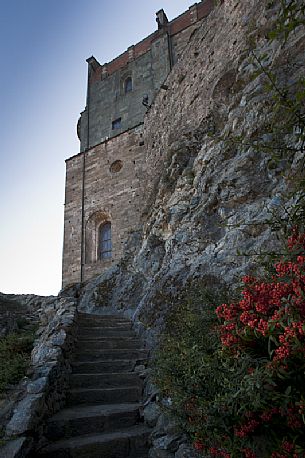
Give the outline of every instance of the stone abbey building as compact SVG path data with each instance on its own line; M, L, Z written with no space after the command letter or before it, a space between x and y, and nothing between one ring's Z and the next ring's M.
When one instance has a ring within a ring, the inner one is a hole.
M93 56L88 59L88 77L86 106L80 117L77 128L80 145L80 153L66 160L66 181L63 260L63 286L89 279L119 260L122 254L123 246L130 232L139 229L141 222L141 212L143 205L143 190L145 186L145 146L143 138L143 123L145 114L185 47L194 29L209 13L213 6L213 0L204 0L190 7L186 12L169 22L163 9L157 12L158 29L109 63L101 65Z

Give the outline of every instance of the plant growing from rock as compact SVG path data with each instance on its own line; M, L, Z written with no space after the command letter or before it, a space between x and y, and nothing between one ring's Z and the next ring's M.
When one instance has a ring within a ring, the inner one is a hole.
M29 363L30 354L33 346L34 336L34 332L30 331L20 331L18 332L12 333L0 339L0 398L5 392L5 390L9 384L17 383L26 373Z
M224 458L243 457L302 458L305 454L305 269L305 235L295 228L287 241L287 252L274 266L274 273L262 280L248 276L243 278L244 287L241 300L228 302L217 307L201 305L207 302L197 288L168 315L167 331L164 335L157 358L156 380L165 396L173 399L169 411L179 418L182 428L190 434L196 449Z

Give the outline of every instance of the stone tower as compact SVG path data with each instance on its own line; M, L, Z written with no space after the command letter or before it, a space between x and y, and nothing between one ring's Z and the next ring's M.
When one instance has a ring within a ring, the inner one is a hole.
M66 185L64 227L63 268L63 286L87 280L98 274L120 259L124 243L131 232L139 229L141 222L141 212L143 200L142 188L145 177L145 147L143 139L143 126L144 116L187 43L191 34L198 25L209 13L213 6L213 0L204 0L193 5L186 12L169 22L163 9L156 13L157 30L133 46L109 63L101 65L93 56L87 59L88 67L87 101L78 123L77 131L80 142L80 153L66 160Z

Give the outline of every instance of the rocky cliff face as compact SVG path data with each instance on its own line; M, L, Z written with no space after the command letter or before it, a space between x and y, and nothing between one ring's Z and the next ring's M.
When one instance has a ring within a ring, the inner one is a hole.
M121 264L89 284L81 302L85 309L93 290L98 304L117 306L131 313L147 327L158 327L166 307L165 293L175 290L189 278L202 277L210 284L233 283L243 275L256 269L255 257L241 256L238 252L250 252L273 249L276 243L274 236L264 222L283 200L288 193L291 183L285 174L288 162L278 161L270 167L270 150L255 147L258 138L266 143L273 135L265 128L273 118L276 101L266 87L268 77L265 72L257 74L257 60L277 76L277 84L291 87L304 73L305 27L298 27L285 43L280 40L269 40L268 34L278 16L278 2L268 2L264 0L226 1L218 5L203 24L192 35L186 50L161 89L145 119L145 134L147 174L143 188L145 207L143 213L143 234L132 234L126 250L126 255ZM297 153L289 163L289 176L298 173L300 158Z
M274 88L270 87L270 75L276 79L276 86L293 91L296 83L305 73L305 30L301 25L285 40L270 40L268 35L278 17L280 2L263 0L227 0L219 3L203 24L192 33L188 46L170 74L146 115L144 126L144 135L146 150L146 174L143 178L143 231L131 234L121 262L85 285L65 289L60 296L78 296L80 310L108 313L117 308L133 318L138 329L153 346L173 294L190 279L198 278L215 288L224 283L233 287L241 276L257 271L256 257L241 254L276 249L277 241L266 221L275 210L281 217L281 205L286 199L288 207L293 201L288 196L294 181L301 173L302 158L299 152L291 153L289 159L280 157L272 162L272 154L277 148L278 140L292 146L295 140L292 132L285 131L285 113L279 111ZM175 437L163 423L165 418L155 411L157 405L147 402L146 417L152 414L151 427L158 421L152 458L171 457L181 458L193 456L189 449L179 448ZM148 380L145 395L152 402L157 394ZM267 70L258 72L260 65ZM171 433L173 438L166 442Z
M39 323L41 315L45 314L45 310L47 310L49 305L56 301L56 296L39 296L31 294L22 294L18 295L10 294L4 294L0 292L0 337L5 336L5 335L18 329L18 323L26 321L30 324Z

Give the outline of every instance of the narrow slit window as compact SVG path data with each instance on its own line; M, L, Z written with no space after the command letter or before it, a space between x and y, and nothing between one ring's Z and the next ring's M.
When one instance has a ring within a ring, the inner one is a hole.
M107 259L112 257L112 245L111 228L111 224L109 221L108 223L102 224L99 229L99 251L98 255L99 259Z
M112 122L112 130L119 129L121 128L121 118L119 118L113 121Z
M132 82L132 78L131 77L127 77L129 78L126 78L124 86L125 93L131 92L133 88Z

